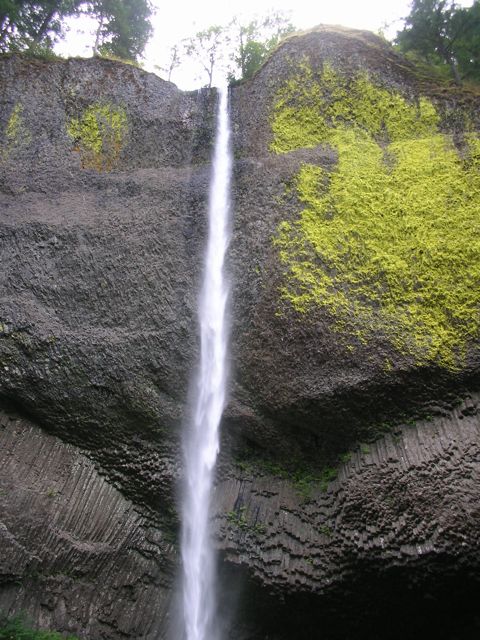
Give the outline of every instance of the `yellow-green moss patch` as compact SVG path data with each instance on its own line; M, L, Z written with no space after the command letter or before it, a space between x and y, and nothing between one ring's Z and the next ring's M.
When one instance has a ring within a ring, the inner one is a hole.
M332 172L311 164L303 165L297 178L297 191L304 208L297 222L280 224L275 242L288 274L282 293L299 312L306 312L314 305L324 306L332 313L336 330L342 333L345 341L366 340L378 330L387 336L398 351L413 356L418 363L435 362L452 369L461 365L469 341L478 335L480 320L480 140L475 133L465 135L465 152L461 156L449 136L439 133L437 111L431 102L424 98L412 104L399 94L375 85L365 74L349 80L327 67L317 76L304 64L300 72L283 87L275 105L272 123L274 135L272 150L285 153L295 148L327 144L338 153L338 162Z
M72 118L68 125L68 132L75 142L75 150L81 153L82 167L86 169L94 169L98 171L110 171L117 165L128 133L128 120L125 109L119 106L104 104L93 104L86 109L80 118Z
M17 148L21 147L30 143L31 139L31 135L25 124L23 114L24 107L20 103L15 103L5 127L3 134L3 142L0 148L0 157L2 161L6 161L13 151Z
M297 75L287 82L277 97L272 124L274 138L271 147L273 151L280 153L303 147L313 147L321 143L331 143L336 130L345 126L354 127L357 132L363 131L378 142L383 143L430 135L437 131L439 117L433 105L428 99L422 98L415 104L409 103L401 95L375 85L366 74L361 74L351 80L336 73L329 65L325 65L321 73L315 74L305 62L300 67Z

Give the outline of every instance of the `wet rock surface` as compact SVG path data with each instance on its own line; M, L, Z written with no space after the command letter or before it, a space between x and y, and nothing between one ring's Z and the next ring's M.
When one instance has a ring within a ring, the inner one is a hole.
M3 414L0 418L0 507L2 515L0 530L0 587L3 611L26 611L43 626L75 633L81 631L82 637L101 638L126 636L152 638L160 637L166 621L176 563L176 552L173 544L164 537L149 513L130 502L98 472L94 464L78 448L44 432L28 420Z
M197 355L196 301L204 239L215 94L183 93L151 74L107 60L44 62L12 57L0 60L0 256L0 402L3 410L0 433L0 609L12 613L24 609L38 624L90 638L154 638L166 636L177 556L176 484L180 475L181 426L187 415L188 386ZM286 41L252 81L235 88L231 94L234 147L233 229L229 268L233 278L231 384L215 500L215 527L222 560L222 607L239 613L227 636L233 639L350 638L418 638L435 628L436 638L470 638L479 633L472 603L478 598L478 348L473 340L464 368L455 372L419 365L396 352L382 335L350 352L334 334L328 314L318 309L306 322L280 300L283 272L273 240L280 222L297 214L302 206L291 187L302 163L314 162L328 169L338 161L333 150L320 146L275 156L271 151L271 108L278 87L294 64L306 56L320 66L325 58L349 69L370 69L387 85L413 97L422 90L443 105L474 105L478 99L467 92L442 94L370 33L322 30ZM68 133L72 120L79 121L93 104L104 119L125 112L128 124L120 141L113 135L114 166L92 168L79 140ZM387 356L394 364L388 372L383 366Z
M473 634L478 625L473 616L478 589L479 554L478 521L478 464L480 440L479 397L473 396L457 408L441 417L402 426L375 443L362 445L338 469L337 477L328 483L310 481L307 485L257 470L240 466L235 477L221 482L217 490L218 513L225 514L217 520L218 543L229 563L236 565L240 574L246 568L257 584L269 584L270 604L258 607L257 616L268 618L268 607L273 605L282 621L275 637L311 637L316 623L326 624L322 637L375 638L419 637L425 630L445 638L456 637L455 607L470 609L470 618L461 622ZM372 629L372 619L383 620L403 600L410 601L407 620L397 628ZM284 599L292 608L288 621L279 603ZM322 612L321 598L316 605L311 594L323 595L328 605ZM432 610L447 607L432 620ZM340 620L331 618L333 610ZM295 610L295 602L302 613Z

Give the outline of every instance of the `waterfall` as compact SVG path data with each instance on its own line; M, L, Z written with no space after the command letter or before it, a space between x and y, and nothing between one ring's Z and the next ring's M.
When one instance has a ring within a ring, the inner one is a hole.
M228 334L226 323L226 307L228 295L228 286L224 274L224 260L229 241L229 194L231 170L231 160L229 147L228 94L227 86L219 90L215 146L209 200L208 225L208 238L202 287L199 304L199 318L201 342L200 363L191 422L184 444L185 484L183 497L181 550L183 566L183 610L184 636L186 640L214 640L216 635L215 624L216 611L215 574L215 559L209 526L210 507L214 470L219 447L219 427L225 401L226 383L226 362Z

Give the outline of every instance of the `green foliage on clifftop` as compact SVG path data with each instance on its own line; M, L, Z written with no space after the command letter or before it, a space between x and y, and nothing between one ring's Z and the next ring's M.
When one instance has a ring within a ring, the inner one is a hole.
M478 334L480 290L480 140L475 133L465 133L461 153L454 145L452 137L439 132L439 115L434 105L426 97L412 103L395 91L378 86L365 73L349 79L326 65L317 75L304 63L296 75L285 84L277 96L272 119L273 135L272 150L278 153L324 144L336 150L338 161L332 170L310 164L303 165L296 179L298 197L304 207L297 221L281 223L275 241L288 273L282 293L298 312L306 313L315 305L325 306L334 318L333 326L352 349L356 340L365 341L377 332L386 335L398 351L411 356L420 364L435 362L452 370L462 365L469 340Z

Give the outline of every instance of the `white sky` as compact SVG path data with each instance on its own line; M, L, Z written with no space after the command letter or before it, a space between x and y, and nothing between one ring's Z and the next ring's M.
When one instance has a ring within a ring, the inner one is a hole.
M168 6L165 0L152 0L156 10L152 20L154 33L145 50L144 68L162 75L154 66L165 66L169 49L184 38L193 36L196 32L215 24L225 25L236 15L247 19L257 15L264 15L274 10L279 10L288 14L293 25L299 29L307 29L319 24L335 24L378 32L381 28L387 37L393 37L402 24L401 19L409 13L410 0L278 0L272 5L272 0L240 0L241 4L234 5L225 0L170 0ZM66 40L58 45L56 49L61 55L73 55L90 56L94 37L76 33L77 27L73 24ZM198 79L198 72L186 62L172 73L172 81L183 89L194 89L206 83L206 77ZM472 4L471 0L464 0L458 3L467 6ZM86 22L81 25L84 32L89 29Z

